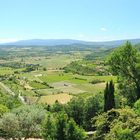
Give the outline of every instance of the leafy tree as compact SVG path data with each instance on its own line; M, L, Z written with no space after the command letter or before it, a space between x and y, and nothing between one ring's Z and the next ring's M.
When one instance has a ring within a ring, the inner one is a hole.
M31 106L25 105L13 110L11 113L8 113L4 114L0 120L1 124L1 128L0 129L8 133L9 139L10 137L15 138L22 138L22 137L26 139L30 137L36 137L40 136L41 130L40 125L42 122L45 116L45 111L41 107L33 105Z
M74 119L74 120L78 125L82 125L83 124L84 114L84 106L85 102L83 98L73 98L68 104L66 109L67 111L68 116Z
M110 66L110 68L113 74L118 75L120 77L122 77L122 79L131 85L133 84L134 88L135 86L136 99L139 99L140 97L140 75L138 63L138 53L136 49L132 46L130 42L125 42L127 43L112 53L111 57L109 58L108 62ZM127 85L122 85L125 86ZM129 94L131 94L130 92Z
M85 103L84 112L84 128L87 130L91 130L95 128L92 127L91 120L91 119L103 111L103 102L102 104L103 99L101 95L100 94L98 95L94 95L96 96L89 97Z
M61 114L58 114L56 121L56 140L66 140L66 127L68 119L67 115L63 113L59 113Z
M137 140L137 139L132 130L132 129L125 128L124 130L122 127L118 126L122 124L117 125L119 124L117 124L113 129L114 132L115 130L115 137L112 138L112 134L108 134L106 137L106 140ZM110 133L112 133L111 131Z
M112 79L108 85L108 83L107 81L106 87L104 93L104 110L105 112L113 108L115 108L115 104L114 93L114 85Z
M43 125L42 132L43 130L43 138L47 140L85 140L87 136L84 130L85 129L80 128L75 122L73 119L69 119L67 115L63 112L59 112L56 116L56 114L52 114L48 116Z
M0 128L1 136L5 137L6 138L14 138L12 139L17 138L21 137L19 129L19 123L18 119L16 115L12 113L8 113L4 114L2 118L0 120Z
M126 105L133 106L134 102L137 100L136 91L135 83L131 81L127 81L129 80L122 78L124 77L119 77L118 80L118 96L120 96L122 101L123 97L126 101Z
M87 75L91 75L95 74L96 71L95 68L91 67L87 66L89 65L84 66L77 61L73 62L72 62L65 67L64 68L64 69L66 73L71 72L75 74Z
M14 109L14 113L18 116L18 119L20 123L20 129L23 134L24 137L27 138L31 137L32 136L39 136L40 134L41 129L40 128L40 124L43 120L45 116L45 112L42 107L34 105L28 106L29 105L24 105L26 106L23 106L15 110Z
M52 115L48 115L43 124L42 131L43 138L46 140L54 140L56 136L56 129L55 124L55 120L54 120Z
M87 136L84 130L83 129L78 127L73 119L70 119L67 126L67 140L85 140Z
M58 102L58 100L56 100L54 105L52 106L51 111L52 112L58 113L59 112L64 111L64 105Z
M133 111L135 110L129 109L113 109L105 113L104 113L94 118L93 117L93 122L96 127L96 132L94 136L94 139L97 140L124 140L128 138L128 140L139 140L140 136L140 117Z

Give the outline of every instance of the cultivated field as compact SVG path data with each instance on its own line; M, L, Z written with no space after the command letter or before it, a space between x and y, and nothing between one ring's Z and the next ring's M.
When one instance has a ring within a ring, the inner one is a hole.
M9 48L5 51L10 51L10 56L5 59L0 57L0 70L1 82L11 89L15 94L23 96L28 102L32 103L37 102L42 103L53 104L57 100L62 103L67 103L74 96L81 96L88 97L95 94L103 91L105 87L106 82L112 79L116 83L117 78L112 76L106 75L108 76L88 75L81 75L76 73L68 72L66 73L63 68L72 62L79 62L80 65L85 66L85 65L92 69L92 67L96 68L96 64L100 62L99 59L97 62L83 61L83 59L87 54L91 53L87 51L72 51L68 53L62 53L61 51L51 52L44 51L42 48L36 48L34 51L30 48ZM7 92L0 86L1 90Z

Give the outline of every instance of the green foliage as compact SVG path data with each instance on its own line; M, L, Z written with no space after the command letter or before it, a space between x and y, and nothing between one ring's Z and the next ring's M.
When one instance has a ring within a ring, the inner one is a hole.
M106 69L106 67L104 61L98 60L100 61L96 60L97 61L93 60L95 61L88 60L90 61L84 60L80 60L82 61L74 61L69 64L65 67L64 68L65 72L68 72L66 73L70 72L75 74L86 75L108 75L108 73Z
M73 119L68 119L68 116L63 112L59 112L58 114L54 116L55 115L50 116L50 114L45 121L43 125L42 132L43 130L43 135L44 139L49 140L85 140L87 136L84 130L77 125Z
M134 88L135 86L134 93L129 93L126 91L129 94L136 94L136 98L139 99L140 97L140 88L139 84L140 82L140 74L138 66L137 68L138 60L138 53L136 49L132 46L130 42L126 42L126 44L115 51L113 52L108 61L109 65L110 65L110 69L113 74L117 75L122 78L122 81L125 81L125 84L123 84L124 87L128 85L133 85ZM127 81L127 85L126 83Z
M114 93L114 85L112 79L109 83L109 85L107 81L106 87L104 93L104 110L105 112L113 108L115 108L115 104Z
M95 140L99 139L104 140L125 140L126 137L126 140L129 136L130 140L140 140L138 139L140 128L140 117L135 114L135 112L131 109L114 109L112 110L111 110L106 113L104 113L98 116L93 119L94 126L96 126L96 134L94 136Z
M89 82L92 84L104 83L105 81L104 80L96 79Z
M67 126L67 140L85 140L87 136L86 135L85 131L81 128L78 127L76 123L75 123L73 119L70 119Z
M28 64L25 70L22 71L25 72L29 72L34 71L38 69L39 64L34 65L36 64Z
M128 80L121 77L119 77L118 80L118 95L122 97L122 98L126 98L127 105L132 106L133 106L134 102L137 100L136 89L135 83L133 83L133 82Z
M50 87L47 85L48 84L37 82L39 81L30 81L29 83L31 87L33 87L35 89L45 89Z
M108 140L136 140L136 138L132 130L132 129L125 128L125 129L119 126L121 124L117 124L114 128L113 130L110 130L115 132L115 136L116 137L112 138L113 135L112 134L108 134L105 139Z
M110 48L112 49L101 49L96 52L93 52L87 55L86 55L84 59L87 60L95 60L102 59L100 60L104 59L103 60L115 49L113 48L114 49Z
M83 121L85 113L84 115L84 107L85 103L84 99L79 97L80 98L73 98L68 104L66 110L69 117L73 118L75 122L79 125L83 125Z
M56 100L54 105L52 105L51 110L51 112L56 113L63 111L64 111L64 105L61 104Z
M58 114L58 115L56 119L56 140L66 140L66 127L68 120L68 118L66 114L62 113Z
M8 138L14 138L18 137L17 138L21 137L21 134L19 130L19 123L18 119L16 115L12 113L7 113L5 114L4 114L0 120L0 130L1 132L3 137Z
M84 128L89 131L93 129L94 130L94 128L93 128L91 123L91 119L103 111L103 99L102 95L98 94L100 95L94 95L96 96L89 97L85 103L84 112Z
M132 47L131 43L127 42L125 45L119 48L112 53L108 61L109 64L113 74L118 75L125 76L129 76L128 78L132 76L129 74L132 74L132 70L133 66L135 68L137 61L137 53L136 49Z
M17 108L17 107L21 106L21 102L18 98L17 96L7 95L3 94L5 93L0 92L0 103L5 106L9 109Z
M64 68L65 72L71 72L75 74L88 75L92 75L96 72L95 71L93 67L92 68L85 66L82 65L77 62L73 62L71 63Z
M0 105L0 118L1 118L3 114L9 111L9 109L5 106L1 104Z
M14 92L18 94L20 89L22 96L26 95L27 99L36 100L36 97L32 97L35 93L39 96L46 94L46 96L41 96L40 102L43 98L45 103L48 99L50 104L56 102L52 105L47 105L42 107L38 105L25 106L21 106L21 102L19 101L18 96L9 96L1 87L0 98L0 136L6 139L10 138L17 139L32 137L44 138L46 140L82 140L89 139L84 131L94 131L94 140L140 140L140 101L135 102L138 98L140 89L139 86L140 80L140 74L139 70L140 66L138 52L134 49L130 43L126 43L124 46L114 52L109 59L110 69L115 76L113 77L108 71L108 67L103 59L114 49L106 50L107 49L98 50L100 49L94 50L92 46L87 48L89 50L84 52L85 46L71 46L67 49L66 46L55 46L55 49L51 47L44 48L40 47L40 49L30 47L30 49L21 49L17 48L11 49L9 55L1 58L2 63L0 65L2 66L0 70L2 82L10 88ZM75 96L82 96L85 98L73 98L67 105L61 104L57 101L58 97L54 99L53 94L57 95L61 98L65 99L66 95L71 96L69 99ZM115 83L117 96L115 94L115 105L114 102L114 85L111 81L106 88L105 93L105 111L109 111L102 114L104 105L104 98L103 94L98 92L103 91L105 86L105 82L110 81L112 78ZM64 92L74 93L74 95L68 95L67 93L63 96L56 94L58 92ZM132 107L134 102L134 109L124 109L126 103ZM85 93L76 94L77 90L81 90ZM23 89L22 85L27 86L26 90ZM31 87L32 87L40 90L32 90ZM110 109L115 107L123 109ZM95 51L91 54L88 53L92 53L89 49ZM76 50L79 47L80 52ZM118 84L116 78L118 75ZM53 90L50 85L54 86ZM47 95L47 94L53 93L49 96ZM63 72L63 67L66 73ZM47 114L44 108L48 111ZM94 119L92 124L92 118ZM51 100L53 97L54 101ZM46 119L44 121L45 115Z
M134 105L134 108L137 114L140 115L140 99L136 101Z
M56 130L55 121L52 115L49 114L46 118L43 124L42 129L42 135L45 140L53 140L56 136Z
M0 120L1 124L0 129L7 133L7 137L10 138L10 137L14 138L19 137L17 138L25 137L23 138L35 137L39 137L41 132L40 124L41 124L45 116L45 111L39 106L33 106L35 105L29 106L25 105L13 110L12 112L4 114Z

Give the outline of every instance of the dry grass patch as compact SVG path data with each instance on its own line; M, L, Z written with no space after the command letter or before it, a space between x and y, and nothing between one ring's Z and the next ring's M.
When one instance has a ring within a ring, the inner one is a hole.
M56 100L61 103L64 104L65 104L71 100L73 96L65 93L61 93L63 94L56 94L52 95L42 96L39 101L41 103L54 104Z

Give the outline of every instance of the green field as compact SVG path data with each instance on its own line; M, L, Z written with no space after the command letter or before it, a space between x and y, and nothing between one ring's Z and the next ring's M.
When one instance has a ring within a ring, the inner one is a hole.
M6 59L0 59L0 64L2 65L0 68L0 75L2 76L7 75L6 78L2 78L1 81L17 95L21 94L21 95L26 97L29 101L34 102L41 96L39 102L47 103L52 104L57 100L65 103L69 101L73 96L81 96L88 97L104 91L105 85L106 82L112 80L115 82L117 81L117 77L106 75L108 76L86 75L82 75L70 72L66 73L63 68L72 62L77 61L81 65L95 68L100 61L98 60L94 62L86 61L82 59L91 52L85 51L71 51L68 53L64 53L60 51L51 52L43 51L43 48L37 48L33 52L32 49L24 49L16 48L15 50L11 48L7 50L11 52L11 58ZM30 66L38 66L29 72L24 71Z

